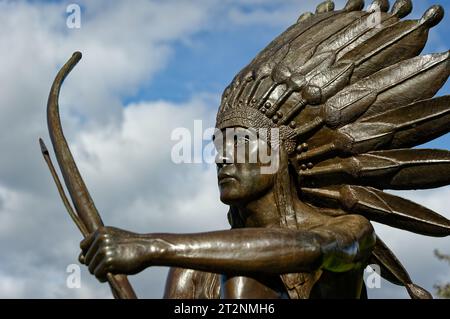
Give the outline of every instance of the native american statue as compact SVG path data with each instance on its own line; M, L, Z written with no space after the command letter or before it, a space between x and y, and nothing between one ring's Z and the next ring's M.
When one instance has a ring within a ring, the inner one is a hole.
M221 132L233 127L237 137L230 139L216 137L218 178L221 200L231 207L228 214L231 230L196 234L138 234L104 226L76 166L63 134L58 111L58 97L62 82L82 56L76 52L56 78L49 97L48 120L50 134L56 155L75 209L65 196L44 144L42 148L67 208L86 238L82 242L80 259L101 282L109 281L116 298L135 298L134 293L126 278L152 266L171 266L165 292L167 298L367 298L362 272L369 263L379 265L383 277L392 283L404 286L412 298L432 298L428 292L414 284L402 264L375 233L370 220L426 236L445 237L450 235L450 220L422 206L384 191L435 188L450 185L450 151L412 148L450 132L450 96L432 98L445 83L450 73L449 52L419 56L427 41L428 31L443 19L444 13L442 6L433 6L418 20L401 20L413 10L411 0L398 0L389 12L389 1L375 0L365 12L363 0L350 0L343 10L335 11L333 2L327 1L319 5L315 13L303 14L296 23L277 38L238 74L224 93L217 117L217 129ZM233 153L237 144L244 145L249 159L260 147L267 146L278 154L279 168L273 173L261 174L262 163L236 162ZM279 132L279 145L271 144L269 138L249 139L249 135L268 129Z

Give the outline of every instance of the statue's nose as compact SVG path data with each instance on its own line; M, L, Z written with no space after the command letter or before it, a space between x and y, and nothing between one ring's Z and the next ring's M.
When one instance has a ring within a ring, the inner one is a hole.
M234 148L229 146L225 145L225 147L220 150L218 150L215 160L216 164L221 167L226 164L230 164L234 162Z

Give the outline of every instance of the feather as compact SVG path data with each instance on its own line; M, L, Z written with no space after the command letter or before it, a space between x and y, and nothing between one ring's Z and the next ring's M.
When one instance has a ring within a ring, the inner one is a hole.
M274 82L264 94L256 103L256 107L260 110L267 101L277 87L287 82L291 75L298 76L299 74L306 75L302 70L303 66L316 56L326 52L318 50L319 45L334 36L337 30L345 29L359 18L365 14L360 12L353 12L343 13L339 19L335 19L327 23L327 19L322 20L310 28L301 32L287 41L288 36L283 36L276 42L279 44L285 43L279 47L269 45L266 53L273 52L277 52L277 58L269 57L263 51L250 65L258 65L254 74L249 75L248 68L241 72L241 81L246 82L245 78L252 79L256 79L251 90L250 90L246 100L249 105L262 82L265 79L271 74ZM276 104L284 103L295 90L289 88ZM240 97L242 93L246 88L245 84L239 92L234 93L234 96ZM270 63L262 63L263 56L270 59ZM289 70L289 72L283 72L283 77L277 76L280 70ZM271 109L270 114L277 110L277 105ZM326 54L335 54L332 50ZM238 99L234 98L233 103L238 102ZM278 53L283 47L283 54ZM310 38L313 33L315 38ZM334 57L331 63L335 61ZM337 91L330 93L335 94Z
M289 65L293 72L304 64L315 55L323 52L317 52L317 49L322 42L326 41L337 33L345 29L359 19L360 17L365 15L365 13L360 11L353 12L346 12L341 14L338 19L333 19L327 20L304 32L294 40L290 42L289 52L283 62L287 65ZM323 15L327 15L330 13L326 13Z
M376 244L373 250L372 255L370 259L370 264L374 264L380 267L380 274L383 278L396 285L402 286L406 283L411 282L411 279L405 268L401 264L393 253L387 247L381 240L377 235Z
M253 97L257 91L260 87L261 83L266 79L270 77L274 71L274 69L278 64L286 55L290 47L286 46L281 49L275 53L271 60L267 61L267 62L257 66L253 72L252 70L252 79L253 81L249 96L247 98L247 105L249 102ZM240 83L235 80L232 82L235 83L235 91L239 84Z
M325 71L320 72L312 78L302 92L303 98L311 105L315 105L324 103L330 97L343 89L349 83L351 75L354 69L354 63L339 63Z
M335 9L335 5L333 1L329 0L327 0L317 6L316 10L316 14L326 13L327 12L331 12Z
M442 97L420 101L406 106L397 108L363 120L348 125L338 130L341 133L350 137L354 141L352 146L347 145L347 152L354 154L359 154L374 150L385 149L393 149L414 147L432 140L450 131L450 96Z
M409 294L412 299L432 299L432 296L429 292L413 283L408 273L404 267L394 254L377 235L376 245L372 253L372 258L371 262L379 266L380 266L381 276L393 284L405 286Z
M375 0L369 7L367 11L371 12L374 11L386 12L389 10L390 4L388 0Z
M413 4L411 0L397 0L394 4L392 8L391 14L396 16L400 18L404 18L405 17L411 13L413 9Z
M299 68L293 73L289 67L284 62L277 65L273 70L271 76L272 83L269 89L263 94L261 99L257 102L256 106L259 110L265 105L270 96L274 93L275 89L281 85L286 85L287 87L283 94L279 97L267 111L267 116L272 117L278 110L281 105L289 98L292 93L300 91L309 82L316 85L324 84L324 89L328 89L328 84L333 81L338 81L343 76L339 76L342 72L347 72L348 76L346 80L340 80L341 88L347 84L352 70L347 70L352 67L342 64L325 72L321 71L330 67L335 62L335 54L332 52L325 52L315 56ZM332 88L324 91L321 95L332 94ZM251 95L247 99L250 105ZM329 79L327 83L327 78Z
M362 36L374 28L373 24L372 22L373 18L372 14L367 13L360 18L356 20L346 28L338 32L328 39L320 44L317 48L318 53L326 51L334 51L338 54L360 38ZM390 14L380 13L380 19L381 19L380 23L393 18Z
M370 220L401 229L424 235L438 237L445 237L450 235L450 221L446 218L420 205L397 196L385 193L377 189L351 185L342 185L323 188L301 188L301 196L316 205L334 208L342 208L350 213L362 215Z
M374 152L347 158L337 158L321 162L312 168L304 171L299 171L304 184L310 187L317 187L330 185L351 184L357 185L370 186L381 189L396 189L400 190L417 189L424 189L440 187L450 184L450 152L441 150L411 150L398 150Z
M354 11L360 11L364 8L365 2L364 4L364 0L349 0L345 6L344 10L349 11L347 12Z
M307 140L309 151L299 154L298 161L309 161L321 154L325 160L337 155L346 156L360 154L380 150L399 149L413 147L430 141L450 131L450 95L438 98L421 101L402 107L391 110L369 118L351 123L335 130L324 128ZM323 150L323 145L329 145L330 154L318 153L317 149ZM335 111L337 118L333 123L342 123L341 117ZM317 125L305 127L310 131L317 128ZM359 109L357 104L354 109ZM319 123L323 123L322 117Z
M327 24L329 20L335 19L342 15L346 15L346 12L340 11L334 11L324 14L311 16L311 17L300 23L295 24L289 28L278 37L271 42L268 46L257 55L254 59L241 73L247 72L249 68L253 69L271 59L277 52L283 48L289 49L290 43L299 38L303 38L303 34L313 34L322 28L323 25Z
M366 77L382 69L395 64L401 61L415 57L423 50L428 38L428 32L430 28L438 24L442 18L443 7L438 6L434 6L427 10L423 17L419 20L409 21L403 21L387 27L342 57L342 61L353 61L356 66L353 74L352 81L353 82Z
M243 81L243 80L249 73L253 73L252 79L254 80L251 90L250 96L253 96L261 84L262 81L272 73L274 67L285 57L290 48L290 43L309 31L314 30L319 30L323 24L326 24L329 19L337 18L338 16L347 13L344 11L331 12L319 15L305 15L304 19L299 23L295 24L290 27L274 40L254 58L252 62L243 69L232 81L234 88ZM232 98L238 93L234 92L233 91ZM234 100L235 99L230 99L227 101Z
M367 110L377 99L377 89L362 85L354 85L346 88L328 100L327 103L322 106L321 116L327 125L332 128L338 127L352 122Z
M409 60L403 61L393 66L378 72L357 84L377 90L378 94L376 102L370 107L363 117L367 118L376 114L424 99L432 98L446 82L450 73L450 69L449 50L448 52L437 54L433 54L417 57Z
M262 107L272 93L276 86L284 82L288 84L288 88L270 108L267 112L267 116L271 117L276 113L283 102L294 92L301 91L301 99L296 106L291 109L284 120L284 123L297 115L305 105L316 105L324 102L330 97L334 95L345 87L348 83L354 67L353 63L340 63L321 71L320 68L323 68L323 63L316 67L316 69L305 76L300 77L296 81L286 73L284 76L273 77L274 82L271 87L259 102L258 108ZM287 77L290 81L286 81ZM308 84L304 87L307 82Z
M324 120L329 127L336 127L343 126L351 122L364 113L364 117L368 117L372 115L378 114L392 108L404 105L420 100L421 97L428 98L432 97L442 86L448 77L450 71L449 60L449 52L438 54L432 54L418 57L398 63L395 65L380 71L354 84L347 87L328 100L323 106L323 116Z
M253 99L263 80L279 71L274 69L276 68L285 70L287 65L291 74L297 74L302 72L302 68L313 56L318 42L313 41L307 42L313 34L318 36L318 33L323 34L327 38L336 31L329 28L330 23L328 20L339 14L342 18L331 20L335 23L334 28L342 24L342 20L347 21L346 25L362 14L361 12L353 12L349 13L340 11L322 14L319 17L315 16L305 22L292 27L275 40L265 49L245 68L240 73L237 78L243 78L244 74L248 74L251 69L255 70L253 75L254 81L247 99L247 104ZM275 89L274 88L282 83L275 82L258 102L256 107L261 108ZM298 49L302 46L302 50ZM237 80L232 81L237 83Z
M302 14L298 17L297 23L301 23L306 21L313 17L315 15L311 12L306 12Z
M362 44L367 42L377 34L381 32L386 28L398 22L399 18L395 15L391 15L381 12L380 15L380 20L376 27L373 25L373 21L374 17L369 15L368 20L372 19L370 23L371 28L360 36L354 40L345 47L341 49L337 56L337 60L340 60L344 56Z

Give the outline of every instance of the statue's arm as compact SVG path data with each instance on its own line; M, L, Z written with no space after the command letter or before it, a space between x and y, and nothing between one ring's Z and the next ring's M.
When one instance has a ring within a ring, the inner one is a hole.
M147 235L153 246L158 247L158 252L148 254L148 265L185 267L205 271L249 273L254 272L260 272L274 274L310 271L320 268L324 268L331 271L346 271L356 267L369 256L375 242L373 228L367 220L359 216L347 216L332 219L322 226L307 230L291 230L276 228L248 228L208 233L179 235L173 234Z
M179 267L218 273L238 273L242 274L255 272L272 274L306 272L322 268L332 271L346 271L358 266L368 257L375 242L373 227L365 218L358 216L343 216L331 219L326 223L313 229L297 230L262 228L249 228L194 234L159 234L139 235L112 228L104 228L84 240L81 245L85 256L83 261L100 280L104 280L107 273L135 274L150 266L166 266Z

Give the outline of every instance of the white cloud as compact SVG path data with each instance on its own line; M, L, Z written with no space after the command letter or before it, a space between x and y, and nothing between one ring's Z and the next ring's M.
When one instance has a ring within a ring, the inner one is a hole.
M198 179L211 174L200 169L178 168L178 173L167 179L163 172L167 157L158 146L168 144L160 139L166 136L169 129L158 131L169 118L168 110L179 115L180 123L189 123L189 111L196 111L200 119L207 116L202 98L192 100L190 107L167 105L163 102L152 105L138 105L123 109L121 97L135 93L141 83L147 81L166 65L171 55L173 41L183 41L199 30L208 19L209 2L197 1L162 2L158 1L80 1L85 11L81 30L68 30L65 25L65 3L33 3L0 1L0 17L2 24L0 48L2 55L0 70L1 95L0 140L0 243L3 253L0 271L3 280L1 296L17 297L104 297L110 295L106 286L101 286L85 274L87 284L79 291L65 288L65 270L67 265L76 261L80 236L64 210L39 151L37 137L46 135L45 105L49 89L57 70L75 50L84 51L84 59L67 80L61 98L63 123L69 140L74 142L74 149L87 178L99 207L106 213L105 220L137 230L148 231L161 229L154 221L159 217L164 217L164 200L184 192L172 190L175 182L191 184ZM196 199L195 190L190 190L181 200L187 201L191 195ZM143 151L140 158L137 151L145 147L154 148L155 152ZM135 218L131 217L130 208L138 208ZM88 148L84 149L84 145L96 146L97 153ZM169 215L169 220L177 224L177 217ZM124 153L113 151L122 144ZM84 138L92 139L92 144L83 144ZM182 205L172 200L173 209ZM101 164L101 171L95 172L97 164ZM144 220L155 226L145 227ZM168 189L165 195L158 188ZM108 155L114 157L105 164ZM147 120L153 121L154 131ZM161 226L165 224L162 218L158 221ZM204 222L214 222L211 217ZM141 140L135 138L143 133ZM84 159L83 153L91 155ZM217 204L212 198L209 203ZM209 194L214 194L213 187Z
M92 130L81 133L73 146L74 152L80 167L93 191L93 196L97 199L102 211L111 212L117 222L125 223L134 220L137 227L145 225L156 232L158 228L154 224L170 228L170 221L182 226L181 220L190 221L193 211L200 224L193 226L214 224L214 219L208 216L218 217L218 193L214 168L195 164L174 164L171 159L171 150L177 141L170 141L171 133L176 128L183 127L193 130L193 120L203 119L204 128L213 126L215 110L206 106L205 98L196 98L184 105L176 105L166 102L143 103L130 106L123 110L123 121L119 127L110 126ZM111 202L110 197L121 200Z
M0 18L2 22L0 49L2 53L0 64L0 80L2 84L0 125L5 130L0 141L2 152L0 160L0 175L3 183L10 187L25 187L36 190L43 178L36 141L39 136L46 136L45 109L49 89L58 68L78 49L85 53L84 59L67 80L61 99L63 107L61 111L69 139L85 126L106 125L112 122L120 123L122 114L122 97L134 94L140 85L165 66L172 52L171 45L174 41L190 37L208 18L208 5L183 1L174 3L139 1L82 1L88 12L80 30L70 30L65 27L65 4L0 1ZM184 11L181 16L178 10Z

